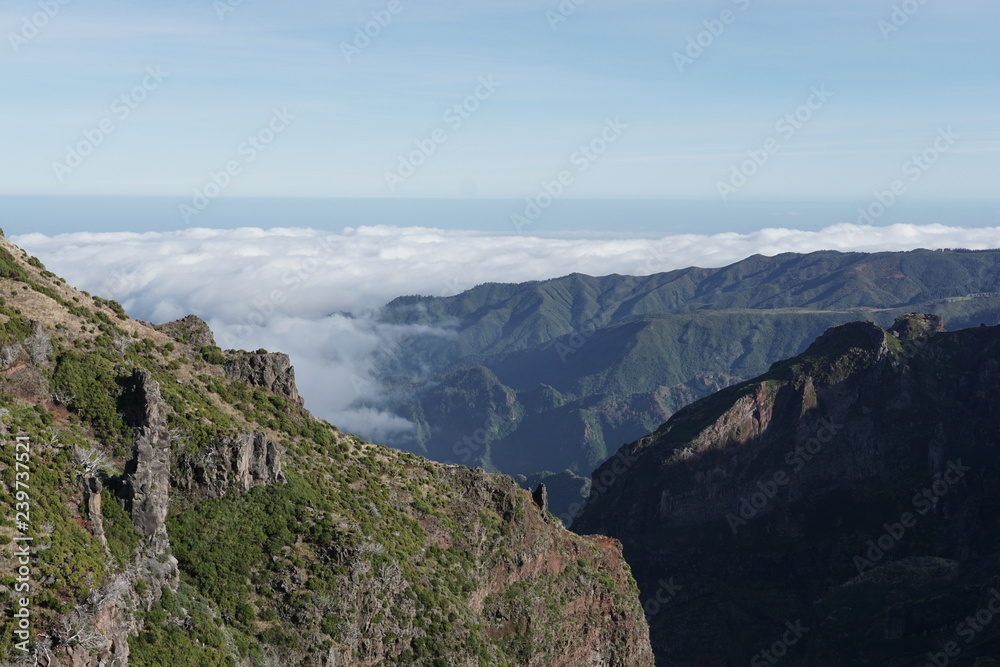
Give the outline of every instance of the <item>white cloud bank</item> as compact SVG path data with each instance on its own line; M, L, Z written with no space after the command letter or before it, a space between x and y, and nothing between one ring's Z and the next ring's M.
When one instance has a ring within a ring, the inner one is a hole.
M34 232L11 239L80 289L121 302L131 316L159 324L193 313L209 322L221 347L282 350L292 355L301 391L310 409L343 428L376 440L388 433L407 429L410 424L397 416L353 405L358 398L373 397L377 387L370 380L372 359L412 330L376 323L370 315L379 307L399 295L449 296L484 282L517 282L557 277L571 273L642 275L692 266L721 267L752 255L823 250L872 251L944 248L1000 248L1000 228L897 225L877 228L842 223L819 231L766 229L746 234L676 235L659 238L556 238L408 227L365 227L334 232L296 228L212 230L204 229L142 233L74 233L48 237Z

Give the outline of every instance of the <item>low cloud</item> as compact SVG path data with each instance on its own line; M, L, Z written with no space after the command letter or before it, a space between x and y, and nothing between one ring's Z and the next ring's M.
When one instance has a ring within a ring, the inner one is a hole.
M660 238L568 237L523 236L409 227L363 227L334 232L296 228L212 230L204 229L142 233L78 233L50 236L34 233L11 238L76 287L121 302L131 316L158 324L193 313L209 322L221 347L283 350L293 357L301 391L312 411L345 429L374 439L410 430L410 422L373 407L381 391L372 378L373 362L380 355L389 354L413 328L376 322L373 314L388 301L402 295L450 296L485 282L516 282L547 279L572 273L644 275L692 266L721 267L753 255L823 250L880 251L946 247L980 249L1000 247L1000 228L898 225L878 227L838 224L819 231L765 229L746 234L674 235Z

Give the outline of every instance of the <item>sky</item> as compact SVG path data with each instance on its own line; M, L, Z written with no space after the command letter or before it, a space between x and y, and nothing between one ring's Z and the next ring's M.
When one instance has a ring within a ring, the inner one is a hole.
M0 10L2 77L0 107L7 129L1 137L0 195L163 196L194 206L206 187L218 197L535 198L567 174L558 198L746 200L846 199L861 205L902 178L908 199L996 200L1000 54L995 32L1000 6L989 0L841 0L835 3L804 0L595 0L355 1L173 0L145 4L110 0L9 0ZM904 165L926 151L935 160L914 181ZM198 226L197 215L175 225Z
M693 265L722 266L756 253L1000 246L1000 84L999 4L985 0L468 0L299 0L281 3L262 0L9 0L0 6L0 115L0 228L80 289L121 301L132 316L158 323L193 313L209 321L223 347L289 351L311 410L367 437L409 426L394 415L357 409L356 399L378 397L370 360L409 332L379 324L377 309L400 294L451 295L485 281L541 280L573 272L645 274Z

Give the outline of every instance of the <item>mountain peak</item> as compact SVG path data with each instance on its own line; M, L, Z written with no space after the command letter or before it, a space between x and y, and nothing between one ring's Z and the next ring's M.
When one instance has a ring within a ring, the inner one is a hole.
M832 327L816 339L807 349L805 355L811 355L822 354L829 355L833 352L855 348L873 352L885 346L886 332L872 321L856 321Z
M888 331L901 340L911 340L936 333L944 332L943 318L938 315L932 314L907 313L898 317Z

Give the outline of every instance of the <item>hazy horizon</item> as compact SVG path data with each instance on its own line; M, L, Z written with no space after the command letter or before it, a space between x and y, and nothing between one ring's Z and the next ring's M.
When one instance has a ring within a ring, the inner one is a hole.
M178 211L185 201L170 197L64 196L0 196L0 226L11 235L39 232L48 236L75 232L170 231L194 228L228 229L292 227L333 231L364 226L426 227L450 230L470 230L513 234L591 236L595 235L659 237L666 234L739 232L746 233L768 228L785 228L816 231L835 224L851 223L885 227L893 224L942 225L969 228L1000 227L1000 200L901 199L875 215L869 212L872 202L846 199L800 199L723 202L714 200L565 198L539 209L534 219L524 214L532 199L494 198L377 198L241 197L221 198L186 220Z

